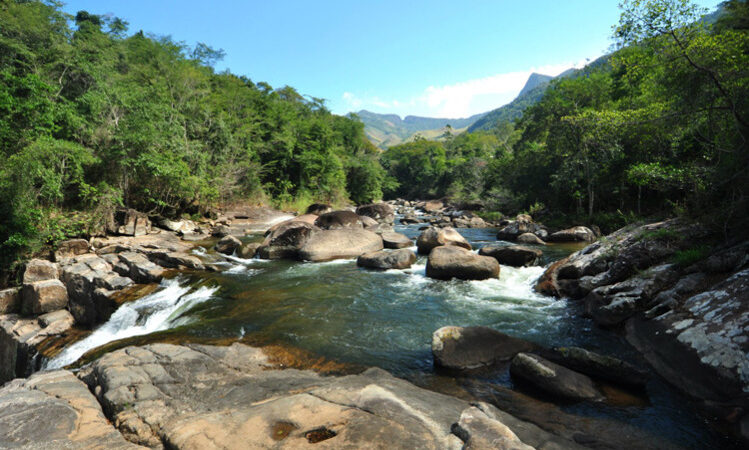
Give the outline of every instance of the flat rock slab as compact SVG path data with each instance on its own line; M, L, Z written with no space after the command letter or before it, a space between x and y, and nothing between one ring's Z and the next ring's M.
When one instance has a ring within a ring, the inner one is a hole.
M523 380L543 391L554 396L571 400L599 400L603 398L602 393L596 388L591 379L586 376L551 362L537 355L529 353L519 353L513 358L510 368L512 376Z
M447 326L434 331L432 339L432 351L435 364L439 366L451 369L463 370L489 366L502 361L508 361L520 352L532 351L541 348L535 344L505 334L491 328L479 326L467 327Z
M106 355L78 374L99 397L109 418L130 441L153 447L184 448L306 448L314 444L324 448L465 449L466 441L507 443L507 448L527 449L522 440L498 418L504 414L492 406L483 403L474 408L466 401L419 388L380 369L370 369L359 375L328 377L312 372L292 369L276 370L260 350L236 343L229 347L157 344L121 349ZM554 448L565 448L557 439L534 427L518 426L535 442L554 441Z
M383 250L378 252L368 253L360 256L357 260L357 266L382 270L393 269L405 269L410 267L416 261L416 255L408 249L398 249L400 250L388 251Z
M344 228L340 229L321 230L312 232L309 238L299 251L299 258L306 261L320 262L338 259L355 258L363 254L378 251L384 248L382 238L374 232L358 228Z

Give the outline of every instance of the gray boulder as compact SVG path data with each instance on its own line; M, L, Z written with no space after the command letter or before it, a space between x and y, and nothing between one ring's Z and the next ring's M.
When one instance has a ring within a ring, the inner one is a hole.
M227 235L220 239L215 245L214 249L220 253L231 255L234 251L242 245L242 242L237 238L231 235Z
M598 379L603 379L618 384L639 387L644 387L649 378L648 372L619 359L576 347L559 347L543 354L546 358L556 363L573 370Z
M54 279L58 279L59 277L58 265L49 261L41 259L31 259L26 265L23 277L23 283L25 284Z
M63 283L56 279L38 281L23 285L22 294L22 312L26 315L36 315L63 309L68 306L68 296L66 287Z
M533 351L539 348L536 344L507 335L491 328L479 326L466 327L448 326L438 329L433 333L431 347L435 365L441 367L460 370L473 369L511 360L517 353Z
M243 245L237 249L237 256L244 259L250 259L254 257L262 244L260 243L248 243Z
M496 259L490 257L478 255L462 247L450 246L441 246L435 248L430 252L426 268L426 275L431 278L446 280L454 278L465 280L482 280L490 278L495 278L499 277L500 267Z
M519 353L512 360L510 370L511 376L524 380L539 389L553 396L571 400L600 400L604 397L588 377L551 362L537 355L530 353Z
M357 265L362 267L385 270L390 269L405 269L410 267L416 261L416 255L411 251L407 249L400 249L392 251L380 251L364 254L358 257L357 261Z
M131 236L140 236L148 234L151 230L151 222L147 215L132 209L121 209L112 213L107 224L107 231L112 234L116 235Z
M363 254L384 249L382 238L378 235L370 231L358 228L320 230L312 233L299 251L299 259L317 262L339 259L355 258Z
M267 236L262 244L257 251L260 257L264 259L297 259L299 251L308 240L312 232L319 229L315 226L305 222L292 221L284 224L276 229Z
M316 203L312 203L314 204L309 205L306 211L305 215L314 215L319 216L326 213L333 211L332 206L328 204Z
M335 230L345 228L362 228L363 225L359 217L355 212L344 210L340 210L338 211L334 211L320 215L315 222L316 226L324 230Z
M140 253L130 252L124 252L117 255L119 259L128 269L126 274L120 274L130 278L137 283L147 284L160 282L163 276L164 269L150 261L147 257Z
M3 314L19 312L21 307L21 297L20 288L7 288L9 289L0 290L0 314Z
M588 228L583 226L578 226L555 232L546 237L546 242L593 242L596 240L596 236L594 232Z
M361 216L366 216L375 220L379 223L392 224L394 221L395 213L392 207L385 203L376 203L374 204L364 205L357 207L356 213Z
M429 254L435 247L442 246L458 246L469 250L473 249L466 239L451 227L440 228L434 227L429 227L423 231L417 239L416 243L419 254Z
M540 250L517 245L512 246L490 246L482 247L479 251L479 255L494 257L500 264L517 267L530 266L536 264L543 254Z
M529 244L546 245L546 243L536 235L532 233L523 233L516 237L517 242L522 243Z
M73 240L68 240L58 243L57 248L54 253L54 259L58 262L80 255L84 254L89 252L89 242L84 239L71 239Z
M394 232L383 232L381 236L383 240L385 248L394 249L405 248L413 246L413 241L405 235L400 233Z

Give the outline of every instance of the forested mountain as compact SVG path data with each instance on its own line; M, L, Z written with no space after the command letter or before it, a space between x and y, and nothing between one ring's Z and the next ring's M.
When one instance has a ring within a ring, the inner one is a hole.
M444 128L449 125L452 129L461 131L481 118L484 114L479 114L466 118L459 119L433 118L414 116L407 116L402 119L398 115L390 114L379 114L364 110L360 110L356 115L365 125L365 131L368 137L374 144L383 149L413 139L417 133L424 137L444 135Z

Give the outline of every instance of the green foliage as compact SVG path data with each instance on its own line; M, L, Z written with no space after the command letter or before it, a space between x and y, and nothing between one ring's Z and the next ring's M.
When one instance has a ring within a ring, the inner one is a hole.
M683 267L687 267L700 261L708 257L711 252L711 248L708 246L698 246L675 252L672 258L672 262L677 265Z

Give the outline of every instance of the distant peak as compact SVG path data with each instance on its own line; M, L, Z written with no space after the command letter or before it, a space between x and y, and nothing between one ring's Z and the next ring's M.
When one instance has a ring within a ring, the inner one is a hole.
M554 77L547 75L537 73L533 72L529 77L525 85L518 95L521 96L541 85L550 82Z

